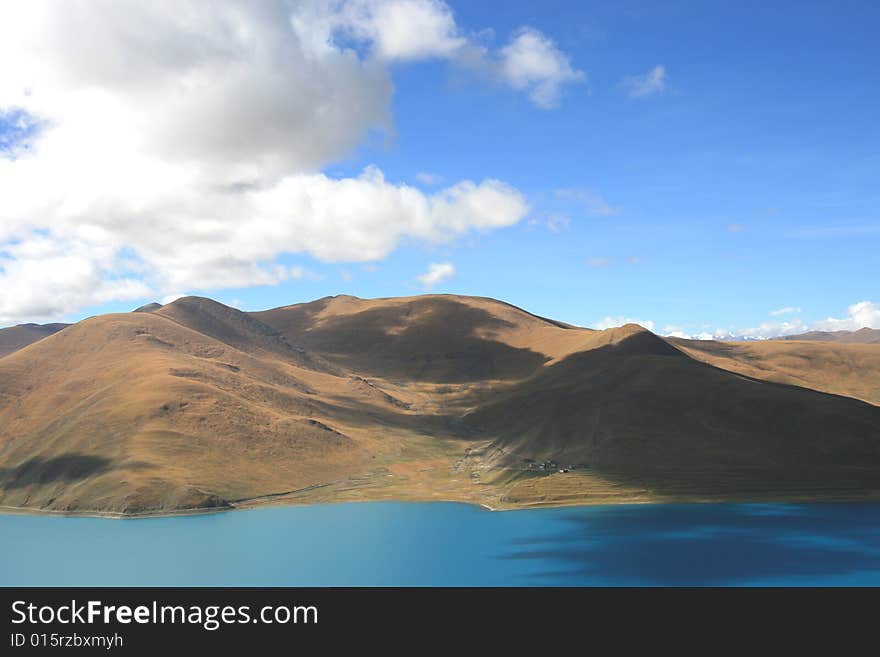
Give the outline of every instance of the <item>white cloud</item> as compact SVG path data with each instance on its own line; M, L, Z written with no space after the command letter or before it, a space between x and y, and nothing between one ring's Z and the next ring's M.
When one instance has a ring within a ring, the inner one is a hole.
M769 313L770 316L780 316L788 314L798 314L803 310L799 307L795 307L789 306L774 310Z
M166 305L172 303L177 300L183 297L187 296L187 294L178 292L176 293L169 294L163 297L160 301L161 305Z
M586 259L586 263L588 266L596 268L609 266L611 263L611 259L604 257L594 257Z
M466 35L456 23L453 12L448 5L440 0L348 0L331 3L326 0L313 0L302 3L294 16L294 24L306 42L320 51L337 42L353 41L366 44L371 59L378 62L390 62L432 58L446 60L458 66L481 72L527 94L537 106L548 109L558 105L561 88L564 84L585 80L585 74L573 67L568 56L559 49L552 40L536 29L526 26L515 32L508 43L499 49L493 50L485 45L479 35Z
M666 325L659 333L665 336L674 338L693 339L699 339L710 340L714 338L713 334L705 331L695 334L690 333L683 326L675 325Z
M333 179L320 170L352 150L370 129L390 127L391 81L385 61L449 55L460 41L447 6L435 1L301 3L291 12L288 2L233 3L97 1L85 4L32 1L8 8L0 25L0 112L15 111L26 133L35 122L42 128L28 136L28 150L4 142L0 157L0 324L59 317L91 304L199 290L269 284L305 277L303 270L275 264L283 253L305 253L325 262L368 262L385 258L403 239L443 244L474 230L489 230L517 223L529 210L521 193L497 180L463 181L431 194L389 181L373 166L354 178ZM362 55L338 42L338 11L352 15L347 28L368 41L370 55ZM424 30L417 45L402 28L408 24Z
M443 281L452 278L455 274L455 269L452 263L431 263L427 272L417 277L417 279L424 286L429 289Z
M653 321L636 319L620 316L613 317L611 316L607 316L592 325L592 328L599 330L605 330L611 328L622 326L626 324L637 324L650 331L654 330L655 323Z
M854 331L865 327L880 329L880 304L869 301L862 301L848 306L846 318L832 318L810 323L798 318L764 322L755 327L717 329L711 334L704 332L694 335L689 335L675 331L667 334L677 337L689 337L697 339L739 339L762 340L814 331ZM786 307L770 312L771 316L780 316L802 312L798 307Z
M714 333L715 337L721 339L743 338L748 339L761 340L780 336L798 334L809 330L809 325L799 318L794 318L788 321L774 321L764 322L757 326L741 329L717 329Z
M351 0L337 5L335 14L330 20L330 25L339 30L347 31L354 37L370 42L375 56L384 60L410 60L434 57L448 58L465 46L468 41L460 35L451 10L445 3L437 0ZM327 5L326 0L320 0L318 6Z
M869 301L862 301L849 306L847 310L847 318L828 318L814 324L814 329L826 331L847 330L852 331L867 327L867 328L880 329L880 304Z
M500 52L501 76L514 88L527 91L535 104L544 108L551 108L558 104L561 86L566 83L583 81L586 77L584 72L573 68L569 58L557 48L554 42L538 31L531 28L522 28Z
M133 300L149 296L150 288L136 277L113 249L97 248L76 240L55 240L42 236L36 236L29 240L4 246L0 251L0 325L16 323L21 317L34 321L46 321L58 318L61 309L114 300Z
M642 75L632 76L623 80L622 85L627 91L628 95L632 98L640 98L655 94L661 93L665 90L666 82L666 71L664 66L659 65Z

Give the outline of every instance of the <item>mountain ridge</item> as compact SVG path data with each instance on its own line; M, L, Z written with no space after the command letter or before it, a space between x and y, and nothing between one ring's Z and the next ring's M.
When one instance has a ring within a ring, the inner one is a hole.
M490 298L447 295L368 299L343 295L256 312L244 312L203 297L186 297L152 310L96 316L71 325L0 357L0 507L73 513L154 514L204 511L266 503L385 499L442 499L467 501L493 508L554 504L710 499L857 499L880 494L880 399L871 393L880 367L880 348L870 344L833 344L775 341L772 354L760 346L667 339L634 324L598 331L556 322Z
M852 331L812 331L801 334L782 336L778 339L787 340L816 341L829 342L852 343L862 343L873 344L880 343L880 329L873 329L868 327L864 327L860 329Z
M27 323L0 329L0 358L25 347L65 328L70 324L60 323L39 324Z

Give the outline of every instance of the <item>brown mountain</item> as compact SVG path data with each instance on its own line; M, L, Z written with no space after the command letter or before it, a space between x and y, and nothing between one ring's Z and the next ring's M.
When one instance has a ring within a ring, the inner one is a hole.
M874 344L828 343L804 341L768 340L740 342L669 339L670 342L695 359L757 379L803 387L863 400L880 406L880 346Z
M499 506L674 499L848 499L880 496L880 409L875 387L880 346L789 342L783 355L751 355L734 343L692 344L688 341L666 341L635 325L597 332L538 317L505 303L485 298L432 295L418 297L366 300L342 296L248 314L204 298L188 297L149 311L93 317L0 358L0 506L75 512L150 513L249 505L262 502L376 499L454 499Z
M777 464L789 466L859 465L880 462L880 408L859 401L791 386L768 383L697 362L662 339L640 327L631 324L612 331L617 334L604 346L578 352L505 390L470 416L476 425L488 430L504 450L541 460L548 459L585 462L608 468L751 467Z
M59 323L46 324L42 325L30 323L4 328L0 328L0 358L6 355L23 348L33 343L57 332L68 326L67 324Z
M814 331L796 335L785 336L780 339L787 340L811 341L847 343L880 344L880 329L875 329L864 327L855 331L836 331L830 332L818 331Z
M156 302L152 302L141 306L135 309L133 312L153 312L162 308L162 305Z

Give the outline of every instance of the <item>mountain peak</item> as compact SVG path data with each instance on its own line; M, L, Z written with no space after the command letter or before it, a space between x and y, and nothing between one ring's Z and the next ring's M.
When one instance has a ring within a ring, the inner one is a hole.
M776 491L777 482L809 468L802 481L808 495L820 480L825 491L853 479L848 467L876 473L880 496L880 408L868 400L876 400L874 345L768 341L759 346L787 352L774 366L737 371L728 361L747 346L707 341L720 355L712 362L702 361L636 323L597 331L554 322L494 299L445 295L371 299L341 296L249 314L202 296L184 297L151 312L113 314L90 318L47 339L41 326L0 330L0 344L24 338L30 345L0 359L0 502L6 505L82 511L111 510L124 513L225 505L224 500L273 499L290 491L322 490L327 499L338 499L332 482L390 499L435 498L488 501L537 500L540 504L607 499L593 487L598 478L641 477L648 470L703 472L711 483L731 476L746 489ZM520 472L545 459L588 469L591 478L569 477L539 481ZM669 494L705 496L707 490L675 475ZM466 471L473 466L482 478L477 494ZM815 390L803 374L814 371L823 375ZM795 366L795 385L776 377ZM388 470L400 466L407 476L387 478ZM511 494L520 481L526 493ZM849 374L840 376L842 358Z
M132 312L142 312L147 313L154 312L159 309L163 307L161 303L153 302L141 306L133 310Z

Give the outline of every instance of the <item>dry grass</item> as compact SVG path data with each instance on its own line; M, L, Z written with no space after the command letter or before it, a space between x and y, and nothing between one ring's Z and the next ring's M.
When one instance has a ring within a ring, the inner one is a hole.
M880 344L841 344L830 342L816 342L772 340L749 342L731 342L671 340L690 356L718 367L763 380L798 386L859 399L880 406Z
M388 499L468 501L494 508L556 504L654 501L681 499L850 499L880 491L880 409L855 400L879 403L880 346L794 343L751 345L675 342L677 348L634 325L599 332L548 321L492 299L432 295L418 298L369 300L339 297L249 315L205 299L185 298L161 309L91 318L0 358L0 502L1 506L69 512L166 513L227 506ZM527 457L589 464L573 473L538 476L523 470ZM814 389L846 395L855 399L825 396Z

